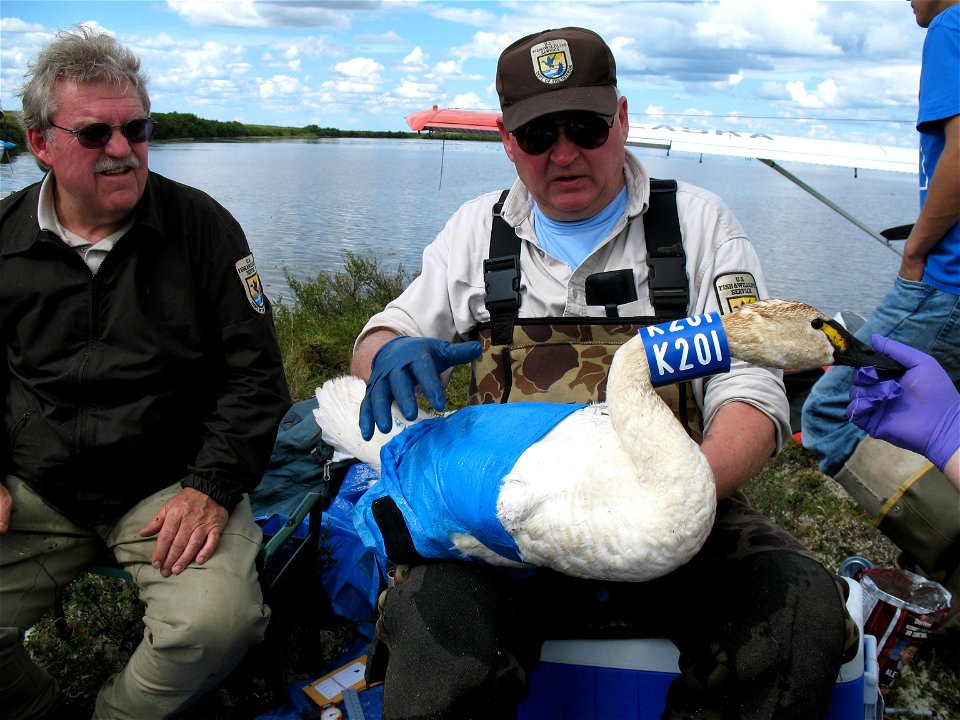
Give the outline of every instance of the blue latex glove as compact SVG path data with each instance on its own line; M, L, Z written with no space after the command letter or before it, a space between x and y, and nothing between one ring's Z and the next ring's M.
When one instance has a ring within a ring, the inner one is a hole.
M445 398L440 374L451 367L469 362L480 356L482 349L480 342L453 343L431 338L403 336L394 339L385 344L374 357L365 395L360 407L359 425L363 438L368 441L374 434L374 421L381 432L387 433L393 425L391 406L395 402L403 416L409 421L417 417L416 390L417 386L434 409L441 410L445 407Z
M960 396L946 372L935 359L923 352L875 333L871 339L873 348L904 365L908 369L899 380L879 380L875 369L869 366L854 371L849 403L846 417L873 437L924 455L941 470L960 446Z

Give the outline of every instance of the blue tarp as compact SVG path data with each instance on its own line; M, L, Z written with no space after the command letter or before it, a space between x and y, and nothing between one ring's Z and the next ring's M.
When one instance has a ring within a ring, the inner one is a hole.
M465 407L448 416L418 422L389 442L381 452L381 479L358 500L354 521L365 546L386 559L383 537L373 515L371 505L376 499L389 495L401 511L418 553L425 558L450 558L461 557L451 547L450 534L454 532L470 534L502 556L515 560L520 560L517 546L497 520L496 505L502 479L523 452L566 417L585 405L522 402L502 405L486 405Z

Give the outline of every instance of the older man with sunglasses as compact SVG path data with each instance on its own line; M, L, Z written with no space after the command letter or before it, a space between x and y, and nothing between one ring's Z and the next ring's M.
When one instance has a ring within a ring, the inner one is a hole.
M106 547L133 578L146 607L144 639L123 670L107 682L96 699L95 718L171 718L219 682L262 637L270 615L260 592L255 564L261 538L245 494L259 483L281 418L290 401L270 312L244 233L229 212L204 193L148 171L148 141L154 128L145 78L135 55L108 36L81 27L57 35L39 54L22 89L23 121L31 151L46 174L42 181L3 199L0 209L0 407L4 422L0 462L0 703L4 718L81 717L58 701L58 684L25 653L21 639L62 590Z
M628 330L666 318L730 310L767 294L758 259L739 223L718 197L696 186L653 183L639 161L625 150L629 122L626 98L618 96L613 53L598 35L582 28L562 28L523 37L505 50L498 61L496 82L503 113L499 125L503 146L519 177L507 194L494 192L463 204L424 252L422 274L364 328L356 343L352 371L369 382L359 421L365 437L391 426L391 402L412 419L418 388L437 409L444 407L443 376L453 365L474 361L473 401L541 400L567 402L603 399L595 376ZM664 718L824 718L843 656L856 650L858 639L844 608L841 585L801 544L749 507L737 491L790 436L788 405L779 373L741 363L732 372L672 393L673 404L712 465L717 481L717 521L705 546L687 566L648 583L593 582L544 571L514 572L462 560L421 561L416 550L419 532L383 503L375 511L388 556L399 564L394 587L382 597L372 667L379 667L378 653L386 653L384 718L515 718L545 639L576 636L668 635L681 649L681 674L671 687Z

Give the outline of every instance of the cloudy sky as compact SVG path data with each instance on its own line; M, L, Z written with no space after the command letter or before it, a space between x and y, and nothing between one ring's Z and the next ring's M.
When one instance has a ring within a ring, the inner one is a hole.
M723 0L700 2L483 1L405 0L154 0L114 2L3 0L0 10L0 101L4 110L20 108L16 92L29 61L57 29L84 22L112 33L139 54L149 75L154 111L189 112L212 119L292 126L311 124L345 129L406 130L404 115L434 105L465 108L498 108L493 76L499 52L519 36L549 27L580 25L596 30L610 44L617 59L620 90L628 97L631 114L643 122L662 114L686 125L700 123L779 134L915 145L914 123L923 31L916 24L909 4L901 0Z

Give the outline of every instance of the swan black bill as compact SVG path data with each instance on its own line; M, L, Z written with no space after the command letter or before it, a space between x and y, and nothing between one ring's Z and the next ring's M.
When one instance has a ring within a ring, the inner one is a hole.
M856 367L872 366L876 368L879 377L898 377L906 371L905 367L898 362L874 349L851 334L841 324L834 320L825 320L822 328L834 347L834 364Z

